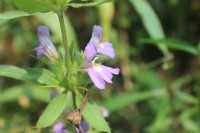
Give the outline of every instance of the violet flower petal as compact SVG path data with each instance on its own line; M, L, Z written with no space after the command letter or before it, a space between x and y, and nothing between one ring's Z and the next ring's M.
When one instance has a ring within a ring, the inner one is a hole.
M85 133L89 130L89 126L87 122L83 121L81 121L80 124L82 128Z
M41 43L43 40L44 35L47 39L48 37L48 40L51 40L51 38L49 30L47 26L38 26L38 38Z
M37 57L40 58L44 55L46 51L45 51L44 47L43 49L40 45L33 50L37 52Z
M93 64L93 67L101 77L102 78L106 81L110 83L112 83L112 79L113 75L108 71L106 70L108 69L103 69L103 67L100 67L104 65L97 64Z
M96 26L96 24L93 28L93 30L91 38L89 43L97 44L100 43L100 42L102 38L102 30L101 26Z
M50 96L51 101L53 99L57 96L58 96L58 93L57 93L53 91L51 91Z
M119 68L113 68L102 65L99 66L103 69L103 70L108 71L113 74L118 75L120 70Z
M102 106L100 106L100 110L104 117L107 118L108 117L110 113L108 109Z
M55 48L51 40L50 33L50 32L47 26L38 26L38 38L40 43L45 46L52 45L53 45L54 49Z
M108 117L110 113L108 109L104 109L103 111L103 115L106 119Z
M88 67L90 68L85 69L91 79L96 87L100 89L104 89L105 87L105 82L102 78L96 71L93 67Z
M40 43L39 48L41 49L35 49L36 52L37 50L37 54L40 59L44 54L49 58L53 60L57 60L58 59L58 55L55 47L51 40L50 34L49 30L47 26L38 26L38 38Z
M100 89L104 89L105 87L105 81L109 83L113 83L112 82L113 75L111 74L119 74L119 70L120 72L119 68L112 68L102 65L98 64L94 64L89 67L90 68L85 69L88 74L96 87Z
M94 45L90 44L88 44L85 48L85 52L86 58L84 63L88 63L89 62L96 56L97 52Z
M87 133L88 129L89 131L89 126L87 122L83 121L82 122L81 120L80 125L84 133ZM76 130L76 133L80 133L80 131L77 127L75 130Z
M96 45L97 53L99 53L107 56L113 59L115 56L114 48L112 47L112 43L107 42L104 42L100 43Z
M112 83L112 79L113 75L111 73L107 72L103 71L105 72L100 72L98 73L106 82L111 83Z
M54 133L65 133L64 129L63 128L64 124L61 122L56 123L53 127Z

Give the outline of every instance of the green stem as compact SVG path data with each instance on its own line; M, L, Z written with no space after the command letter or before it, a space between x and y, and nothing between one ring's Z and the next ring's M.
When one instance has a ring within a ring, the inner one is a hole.
M172 89L171 84L170 83L172 82L167 81L167 84L166 89L169 99L170 110L173 117L176 122L177 118L177 115L175 107L174 94L174 93Z
M180 131L181 129L181 127L179 126L177 113L175 105L175 95L173 89L171 85L171 80L169 78L171 77L167 76L169 77L166 77L166 90L169 100L170 113L171 113L173 121L172 122L172 127L175 131L177 133L179 129ZM169 72L168 70L167 72Z
M63 13L61 13L59 14L58 12L58 16L60 24L62 34L63 42L65 50L65 54L66 58L67 69L70 70L71 63L71 59L70 54L68 43L66 32L65 26L64 22Z

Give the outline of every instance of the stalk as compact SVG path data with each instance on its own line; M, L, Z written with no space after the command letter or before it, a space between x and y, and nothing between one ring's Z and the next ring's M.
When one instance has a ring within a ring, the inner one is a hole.
M66 30L65 26L64 21L63 13L59 13L61 14L58 14L58 16L60 24L61 31L63 40L63 43L65 51L66 61L67 69L70 70L71 66L71 60L69 48L68 43L67 37Z

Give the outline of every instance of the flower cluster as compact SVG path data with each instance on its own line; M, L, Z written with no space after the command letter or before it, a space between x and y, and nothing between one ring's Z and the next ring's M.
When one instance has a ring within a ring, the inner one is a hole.
M100 89L104 89L106 84L105 85L105 81L109 83L112 83L112 79L113 75L111 74L115 74L115 75L119 74L119 68L113 68L105 66L95 62L97 54L102 54L111 58L112 59L115 57L114 48L113 48L111 43L109 42L101 42L102 36L102 30L101 26L94 26L93 29L92 36L90 40L85 49L85 57L86 57L83 65L86 66L84 69L88 74L96 87Z
M95 62L98 56L98 54L101 54L106 56L112 59L115 57L115 51L110 42L101 42L102 36L102 30L101 26L94 26L91 38L85 49L84 56L85 54L85 59L81 68L83 70L87 73L96 87L100 89L104 89L106 85L106 82L111 83L112 83L113 74L117 75L118 73L119 75L119 68L112 68ZM59 62L59 56L53 43L52 43L49 30L47 26L39 26L38 29L38 38L40 43L39 46L34 49L37 53L37 57L40 58L44 56L48 57L51 61L55 61ZM66 129L64 129L64 123L60 121L53 126L53 129L55 133L66 133L69 131ZM85 132L89 131L89 126L85 121L81 121L80 124L81 129ZM104 117L108 117L109 116L109 112L106 108L102 107L100 107L100 109ZM59 94L51 91L50 97L51 95L51 100ZM78 133L81 131L77 128L75 128L76 132Z
M102 36L102 30L101 26L94 26L91 38L89 42L85 48L85 59L83 65L84 71L86 71L90 77L95 86L100 89L104 89L106 85L105 81L109 83L112 83L113 74L117 75L118 73L119 75L119 68L113 68L102 65L99 63L95 63L96 58L98 54L102 54L112 59L115 57L115 53L111 43L109 42L101 42ZM50 33L48 27L46 26L39 26L38 29L38 38L40 43L39 46L34 49L37 53L37 57L40 58L44 55L48 57L49 59L53 61L58 60L59 57L55 47L52 42L50 37Z

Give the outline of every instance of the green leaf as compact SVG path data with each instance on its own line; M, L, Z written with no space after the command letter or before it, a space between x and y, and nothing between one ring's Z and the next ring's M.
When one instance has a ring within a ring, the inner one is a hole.
M49 85L58 85L58 81L56 79L55 75L50 71L46 69L40 68L29 68L25 70L28 72L28 73L33 79L34 80L38 81L37 82Z
M40 128L49 126L54 123L59 116L60 116L64 109L67 103L67 94L61 94L57 96L49 103L49 104L39 119L36 125L37 128Z
M185 111L181 113L183 114L180 114L179 118L181 123L182 122L183 122L189 119L190 119L195 115L199 113L199 109L197 105L196 107L189 108Z
M198 51L196 47L194 47L194 45L188 42L182 40L172 39L145 39L141 40L141 43L148 43L153 44L160 45L161 43L170 48L171 48L182 51L195 55L199 54L198 53Z
M156 100L155 105L156 107L154 119L148 127L147 132L152 133L156 133L160 131L167 132L170 127L170 126L172 122L171 116L170 118L169 115L169 107L170 109L166 96L162 97L160 97L160 98ZM150 101L153 102L153 100Z
M7 88L3 91L1 91L0 96L0 101L1 103L12 102L16 101L19 97L25 95L29 97L30 98L32 98L40 101L47 102L48 102L50 98L49 97L50 92L51 90L37 85L31 84L23 84L25 85L20 85L9 88Z
M78 3L70 3L67 5L75 8L86 7L88 7L97 6L104 3L110 2L113 0L97 0L99 1L94 1L96 2L82 4Z
M22 11L8 11L6 12L0 13L0 24L2 24L6 22L10 19L17 18L17 17L30 16L34 14L30 14Z
M48 85L57 85L59 84L57 80L56 79L55 75L53 73L46 69L39 68L35 68L23 69L18 67L5 65L1 65L0 68L0 76L8 77L20 80L29 81L33 81Z
M191 119L189 121L189 119L185 121L182 123L182 125L185 130L185 132L192 133L198 133L200 130L199 125L197 124L198 123Z
M164 83L160 76L157 72L150 70L143 70L139 72L134 74L134 77L137 82L140 86L143 85L149 88L150 89L155 89L153 90L157 89L164 88ZM152 80L149 80L150 79Z
M11 19L24 16L28 16L33 15L22 11L8 11L6 12L0 13L0 20L2 19L5 20L3 19L7 20L5 19Z
M29 13L44 12L55 11L54 7L50 2L49 4L48 0L12 0L13 3L20 9L24 11Z
M106 132L110 133L111 132L109 127L102 114L100 111L99 107L96 103L91 100L89 100L86 105L82 112L82 114L85 120L89 125L90 126L94 128L96 130L102 132ZM76 102L77 106L79 106L81 102L79 94L77 94L76 97Z
M191 95L185 92L182 91L178 91L175 93L177 98L178 99L184 102L185 103L197 105L198 103L198 99Z
M32 80L34 79L30 76L26 70L18 67L13 66L1 65L0 68L0 76L3 76L17 79L22 80Z
M190 82L194 79L194 76L190 74L186 75L188 74L184 75L183 75L175 80L174 79L172 83L171 83L173 91L176 93L176 91L179 92L179 89L180 91L183 85L184 84Z
M164 32L162 28L161 24L158 17L151 6L150 5L146 0L130 0L130 1L135 8L138 13L140 16L144 25L144 26L148 33L151 37L152 38L158 39L162 39L165 38ZM159 46L159 47L165 55L171 56L169 54L169 52L166 46L162 45Z
M156 91L140 92L134 92L134 91L130 93L131 92L125 93L121 94L123 95L118 95L110 96L110 98L100 103L104 106L111 112L118 110L125 107L125 106L136 103L137 102L143 101L154 97L157 96L161 96L165 94L165 91L163 90L156 90Z
M193 119L194 117L199 115L199 110L198 106L194 107L193 107L186 110L182 112L183 113L179 116L179 120L185 131L193 133L198 133L200 130L200 126L199 128L198 122L193 121Z

